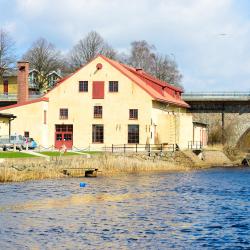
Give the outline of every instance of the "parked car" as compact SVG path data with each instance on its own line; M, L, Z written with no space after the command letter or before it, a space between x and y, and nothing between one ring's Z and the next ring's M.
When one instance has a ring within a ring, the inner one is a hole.
M16 147L16 149L21 150L22 150L22 146L24 141L24 137L21 135L11 135L10 138L10 146L11 144L10 148L14 148L15 145Z
M37 143L35 142L33 138L24 137L23 140L24 138L22 148L25 149L26 149L28 143L28 149L35 149L37 147Z
M35 142L33 138L27 138L21 135L12 135L10 136L0 136L0 148L1 148L5 151L9 149L13 149L15 146L17 150L19 150L26 149L28 145L28 149L34 149L37 147L37 143Z

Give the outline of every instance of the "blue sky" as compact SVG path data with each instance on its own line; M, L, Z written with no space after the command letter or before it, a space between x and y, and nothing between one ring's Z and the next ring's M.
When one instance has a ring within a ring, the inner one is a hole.
M20 56L29 48L33 41L40 37L44 37L54 44L65 53L80 39L86 35L89 31L94 30L101 34L117 51L126 51L129 47L131 41L143 39L156 46L160 53L167 54L175 58L184 77L182 83L186 91L250 91L250 1L246 0L123 0L0 0L0 27L8 30L16 42L17 51Z

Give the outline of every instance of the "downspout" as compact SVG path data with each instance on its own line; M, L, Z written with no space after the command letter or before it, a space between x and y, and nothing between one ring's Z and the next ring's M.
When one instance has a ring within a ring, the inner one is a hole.
M11 117L9 120L9 138L10 140L11 130Z

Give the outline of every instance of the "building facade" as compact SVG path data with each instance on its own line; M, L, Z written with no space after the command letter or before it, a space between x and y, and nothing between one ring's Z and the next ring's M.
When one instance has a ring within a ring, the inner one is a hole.
M19 92L19 103L0 109L2 113L11 113L17 116L12 125L12 131L21 135L26 134L33 138L41 145L45 147L54 146L59 149L63 144L70 148L83 148L87 147L100 148L114 144L176 144L182 149L188 148L188 142L192 141L193 131L192 115L188 113L188 104L183 101L181 96L182 90L152 77L142 70L124 65L100 55L89 63L71 75L58 81L55 87L42 97L28 102ZM20 64L24 70L21 74L28 74L25 70L29 65L25 62ZM18 84L22 86L27 86L26 80L21 80Z
M2 78L0 76L0 95L5 95L6 97L11 96L16 96L18 93L18 85L17 76L18 70L11 70L5 72ZM29 71L28 79L29 81L29 91L31 95L39 92L39 86L40 76L39 72L35 69L33 69ZM49 73L47 78L46 79L46 86L47 84L49 88L52 88L59 79L61 79L61 75L57 72L53 71Z
M2 137L7 138L11 135L11 122L17 117L12 114L4 113L0 113L0 140Z

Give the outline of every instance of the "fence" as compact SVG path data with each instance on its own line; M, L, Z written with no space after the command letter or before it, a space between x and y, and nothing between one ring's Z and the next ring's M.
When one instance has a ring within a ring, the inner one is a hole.
M134 153L146 152L150 154L152 152L161 152L159 153L166 152L173 152L179 149L177 145L173 144L123 144L115 145L113 143L111 147L103 147L104 151L114 153L131 153L136 152Z
M196 150L204 148L203 147L202 142L200 141L189 141L188 144L188 149L194 150L192 149Z

